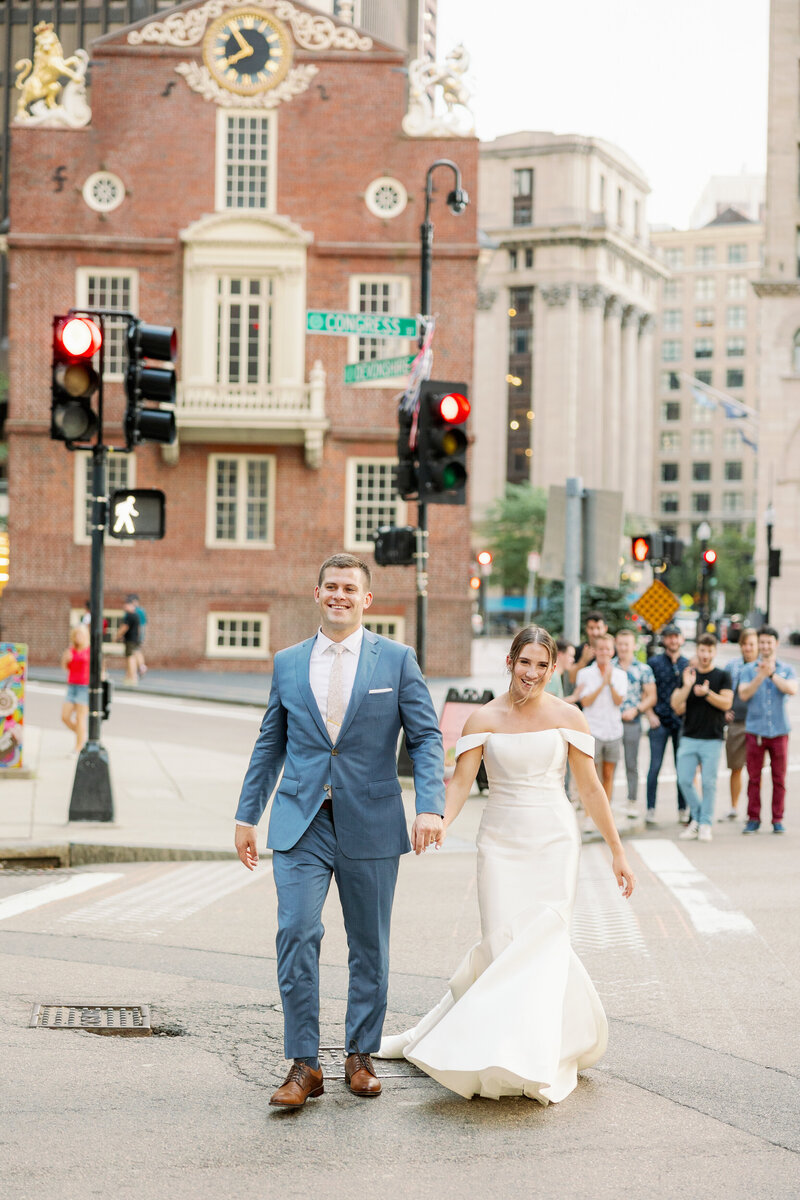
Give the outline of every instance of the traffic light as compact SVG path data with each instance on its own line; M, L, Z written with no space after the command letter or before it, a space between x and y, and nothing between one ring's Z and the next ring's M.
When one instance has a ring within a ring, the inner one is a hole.
M98 415L92 408L92 397L100 386L100 376L93 364L93 359L102 346L103 338L101 325L89 317L76 315L53 316L53 336L51 390L51 417L50 438L65 442L70 449L74 444L86 444L97 432L99 425Z
M465 504L467 476L466 458L468 442L465 426L470 410L466 384L428 380L421 385L419 401L419 423L417 449L419 502L443 504Z
M659 531L647 534L637 535L631 538L631 556L634 562L643 563L648 560L659 561L665 559L665 540L663 534Z
M416 528L409 526L403 527L381 526L371 535L375 545L374 550L375 560L378 565L410 565L415 561L416 553Z
M481 568L490 568L493 561L492 551L484 550L479 552L476 557L477 562Z
M397 494L404 500L416 499L418 495L418 479L416 445L412 447L411 442L414 435L415 425L413 414L407 412L401 407L398 411L398 461L396 481Z
M670 535L664 535L663 542L663 558L673 566L678 566L682 563L684 544L681 539Z
M0 531L0 594L9 582L10 566L10 549L9 536L7 531Z
M175 328L149 325L135 318L129 323L127 335L129 361L125 385L127 401L124 426L127 450L144 441L172 444L176 439L176 424L174 410L160 407L162 403L173 405L176 397L175 371L163 363L174 363L177 352L177 334ZM151 365L145 360L152 360L163 365ZM157 407L144 406L146 402L153 402Z
M702 552L701 570L704 578L708 578L713 575L717 560L717 553L714 549L708 548Z

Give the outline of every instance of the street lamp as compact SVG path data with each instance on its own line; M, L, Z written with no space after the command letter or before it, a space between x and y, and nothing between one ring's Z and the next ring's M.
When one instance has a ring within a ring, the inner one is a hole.
M431 318L431 284L434 228L430 218L430 208L433 198L433 175L437 168L445 167L451 170L453 175L453 187L447 196L446 204L455 216L463 213L469 202L468 193L463 189L460 168L450 159L439 159L428 168L426 175L424 220L420 228L421 242L421 273L420 302L421 324L419 336L419 348L423 348L427 328ZM416 557L416 580L417 656L420 668L424 674L426 663L427 623L427 565L428 551L427 506L420 494L418 505Z
M711 536L711 528L708 521L704 521L698 526L696 536L700 542L701 552L700 560L701 564L700 618L700 632L705 633L708 622L707 573L705 569L705 555L708 541Z
M765 512L764 518L766 529L767 563L767 569L765 601L764 623L769 625L770 619L771 593L772 563L772 541L775 516L775 511L772 503L770 502Z

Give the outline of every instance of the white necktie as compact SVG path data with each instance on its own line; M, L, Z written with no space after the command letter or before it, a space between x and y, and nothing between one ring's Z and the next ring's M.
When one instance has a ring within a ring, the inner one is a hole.
M326 715L326 725L332 742L336 743L344 717L343 657L344 645L332 645L329 649L334 658L330 671Z

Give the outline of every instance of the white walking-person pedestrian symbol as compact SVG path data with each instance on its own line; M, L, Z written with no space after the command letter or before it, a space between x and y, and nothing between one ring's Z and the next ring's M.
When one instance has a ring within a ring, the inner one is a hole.
M131 534L135 533L135 526L132 518L140 515L136 507L136 497L132 495L128 495L126 499L115 504L115 522L113 532L118 533L123 530Z

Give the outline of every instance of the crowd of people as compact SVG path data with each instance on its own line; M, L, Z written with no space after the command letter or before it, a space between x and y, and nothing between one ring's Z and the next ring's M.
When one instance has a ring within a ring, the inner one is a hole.
M638 759L644 721L649 738L650 758L646 784L646 826L657 829L656 807L659 777L668 743L672 744L677 780L677 818L684 827L680 838L711 842L720 759L724 746L730 775L730 808L723 820L739 818L744 769L748 772L745 834L757 832L761 824L761 784L765 755L769 755L772 784L771 812L773 833L783 834L789 726L786 699L797 692L798 682L793 667L777 658L778 634L772 626L742 629L739 641L740 657L724 667L716 666L717 640L711 632L699 635L691 661L683 652L683 635L675 624L661 630L661 651L642 661L636 657L636 636L630 628L611 636L603 613L593 610L585 620L586 639L577 648L559 641L559 660L564 664L558 675L558 694L582 708L595 741L595 763L610 802L617 762L625 761L628 818L640 815Z

